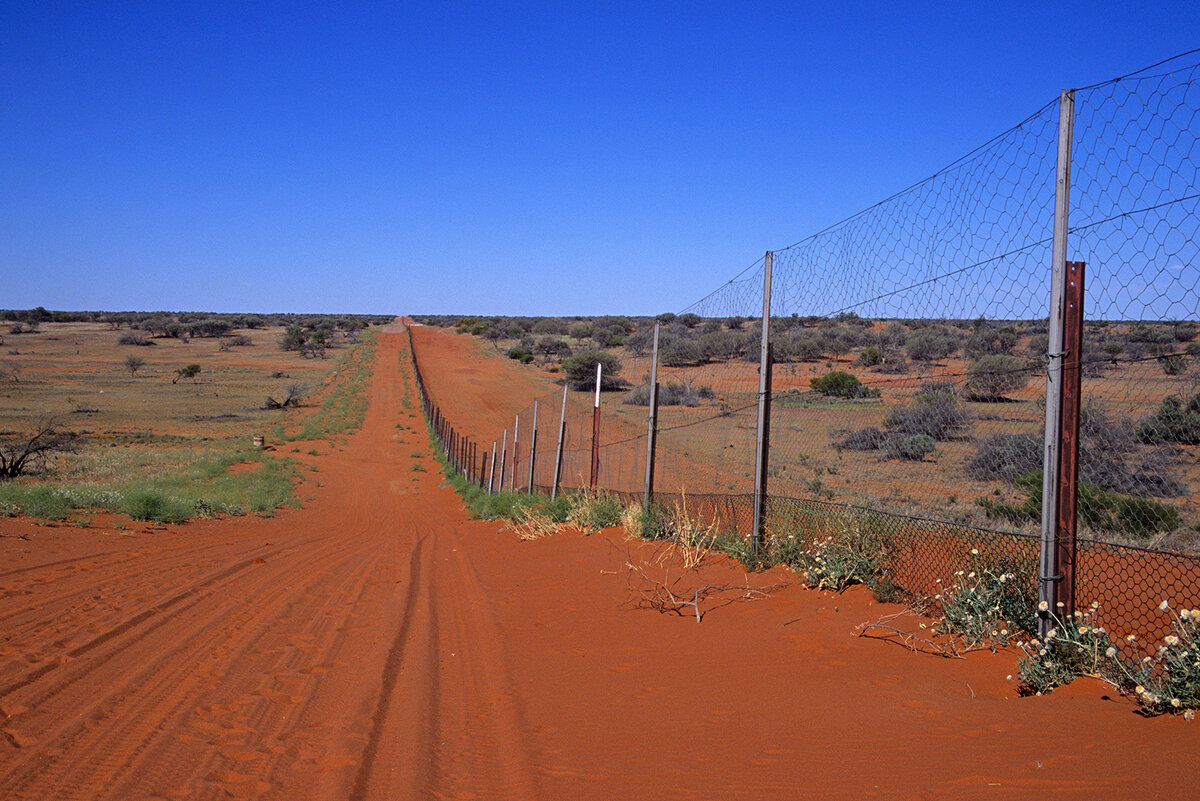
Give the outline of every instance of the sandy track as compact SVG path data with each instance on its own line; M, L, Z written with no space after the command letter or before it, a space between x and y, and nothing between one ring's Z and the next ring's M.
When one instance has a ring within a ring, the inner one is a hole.
M402 404L408 385L393 369L378 371L367 421L345 451L318 459L320 490L304 511L269 520L232 520L181 527L149 527L127 535L21 526L31 545L8 548L31 563L0 570L0 720L0 790L9 799L85 798L94 799L270 797L338 799L413 798L429 793L492 798L534 798L534 780L496 629L455 530L463 512L439 483L429 453L423 428ZM399 366L400 334L384 334L380 361ZM398 421L415 424L415 431L396 431Z
M8 799L485 799L1066 798L1189 798L1200 781L1200 728L1178 719L1141 720L1132 706L1089 681L1038 699L1018 699L1004 676L1016 662L1012 652L948 661L914 655L892 644L848 637L854 625L888 612L861 591L838 595L789 588L761 600L714 609L702 622L630 608L626 561L647 555L612 532L588 538L564 534L528 544L492 525L469 520L435 473L424 430L405 404L404 337L383 334L366 423L344 448L313 459L320 484L303 510L268 520L227 520L120 532L0 522L0 797ZM741 584L745 575L719 562L695 577L697 582ZM762 585L788 579L778 571L749 579Z

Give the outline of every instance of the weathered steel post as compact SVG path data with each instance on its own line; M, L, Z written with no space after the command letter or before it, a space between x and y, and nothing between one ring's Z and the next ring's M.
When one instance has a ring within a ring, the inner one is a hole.
M1039 636L1043 638L1054 625L1054 617L1060 617L1067 610L1058 608L1059 592L1056 585L1065 578L1057 563L1059 534L1058 527L1062 433L1063 369L1066 347L1064 332L1067 288L1067 239L1073 132L1074 90L1064 90L1060 95L1054 226L1052 249L1052 274L1048 334L1046 412L1044 439L1043 480L1043 499L1041 531L1039 598Z

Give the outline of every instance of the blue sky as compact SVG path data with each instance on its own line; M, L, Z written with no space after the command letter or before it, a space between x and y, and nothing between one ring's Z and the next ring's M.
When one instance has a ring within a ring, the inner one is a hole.
M1200 5L1189 3L605 3L386 4L219 3L62 3L7 0L0 10L0 307L398 313L649 314L686 307L774 247L786 246L925 177L1036 111L1065 87L1091 85L1200 45Z

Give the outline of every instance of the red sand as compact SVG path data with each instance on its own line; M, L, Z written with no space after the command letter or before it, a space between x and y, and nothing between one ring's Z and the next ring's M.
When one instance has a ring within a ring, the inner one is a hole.
M589 538L566 534L526 543L493 524L469 521L433 468L423 430L397 432L408 382L396 372L405 338L384 333L366 423L344 448L317 459L319 486L304 510L268 520L233 519L174 527L136 525L124 532L0 521L0 734L0 791L6 799L266 798L271 799L544 799L1193 798L1199 778L1200 725L1177 718L1142 719L1131 705L1090 680L1040 698L1019 699L1004 675L1014 670L1015 654L976 654L954 661L913 654L893 644L849 636L856 625L892 610L855 591L839 596L789 586L764 599L712 608L702 622L629 607L626 545L615 531ZM742 582L742 575L718 563L691 578L694 583ZM787 578L783 572L749 578L757 586Z

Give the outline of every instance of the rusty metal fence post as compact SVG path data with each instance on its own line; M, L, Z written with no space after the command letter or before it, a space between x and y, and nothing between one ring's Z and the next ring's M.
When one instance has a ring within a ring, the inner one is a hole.
M591 453L589 486L595 488L597 484L599 465L599 436L600 414L600 398L602 374L602 363L598 362L596 368L596 378Z
M560 424L558 434L554 468L551 491L551 501L556 500L561 474L563 451L566 427L566 422L565 415L568 389L568 385L565 384L563 389L562 408L560 415Z

